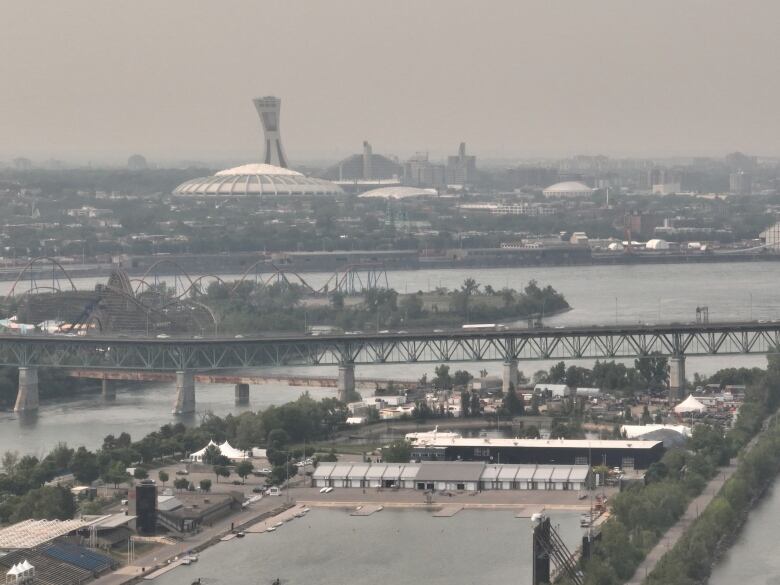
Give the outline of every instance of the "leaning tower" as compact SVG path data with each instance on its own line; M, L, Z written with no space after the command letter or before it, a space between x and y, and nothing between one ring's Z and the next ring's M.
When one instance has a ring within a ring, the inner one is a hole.
M253 101L262 123L265 139L265 150L264 163L286 168L288 165L281 140L279 126L280 107L281 99L273 96L266 96L253 99Z

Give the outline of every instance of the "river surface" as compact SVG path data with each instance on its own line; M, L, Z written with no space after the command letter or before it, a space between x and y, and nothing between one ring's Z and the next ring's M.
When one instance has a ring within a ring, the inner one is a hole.
M461 585L511 583L531 583L531 524L529 519L514 518L514 512L465 510L449 518L432 518L428 511L405 509L386 509L367 517L351 517L346 510L313 509L305 517L286 524L273 533L249 534L244 538L220 543L200 553L198 563L185 567L180 567L155 579L158 585L190 585L198 576L205 585L265 585L280 577L282 585L373 585L382 584L405 585ZM575 513L557 513L550 516L571 551L580 543L579 515Z
M748 520L733 546L726 553L721 562L714 567L709 585L732 585L738 583L742 585L780 585L780 547L777 536L777 526L780 515L780 487L775 483L774 487L766 494L757 507L749 513Z
M780 319L780 290L777 286L780 263L759 263L599 266L413 271L387 272L389 285L400 292L426 291L440 286L454 288L470 277L499 289L505 286L521 289L533 278L542 286L551 285L565 296L573 308L568 312L544 320L551 325L582 324L689 322L694 320L696 306L709 306L710 320ZM0 413L0 450L15 450L26 453L43 453L60 441L97 448L106 434L127 431L136 439L164 424L178 419L170 414L175 392L173 384L158 384L141 389L118 386L117 401L105 403L99 395L81 396L67 400L43 402L37 416L21 418L12 413ZM280 385L263 385L250 388L250 408L255 409L292 400L307 390L315 397L335 396L335 390L323 388L298 388ZM221 415L241 410L234 405L233 386L199 384L197 388L197 414L188 421L195 421L209 410ZM434 364L360 365L356 370L357 377L416 379L425 374L432 375ZM719 356L688 359L686 367L689 378L696 372L711 374L724 366L764 366L763 356ZM304 368L274 368L275 371L305 375L336 375L336 367L323 366ZM495 362L452 364L452 369L465 368L474 374L483 369L500 376L502 364ZM520 364L526 375L551 366L552 362L537 361ZM318 287L330 277L330 273L303 275L309 283ZM106 279L89 278L75 280L77 287L87 289ZM11 288L11 282L0 282L0 294L4 294Z

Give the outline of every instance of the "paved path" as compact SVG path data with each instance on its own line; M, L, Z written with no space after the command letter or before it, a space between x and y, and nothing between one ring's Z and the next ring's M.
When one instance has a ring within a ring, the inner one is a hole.
M664 554L672 548L692 523L714 498L725 482L733 475L737 468L739 459L735 458L730 461L728 466L721 467L718 473L706 486L702 493L690 503L684 515L670 528L642 562L626 585L641 585L646 576L650 574ZM763 433L778 415L775 414L765 420L760 431L748 443L740 455L747 453L755 446Z
M641 563L632 577L625 585L641 585L647 575L652 572L658 562L676 543L702 511L707 507L717 494L725 482L737 470L737 460L733 458L728 466L721 467L716 477L709 481L702 493L691 501L683 516L668 530Z

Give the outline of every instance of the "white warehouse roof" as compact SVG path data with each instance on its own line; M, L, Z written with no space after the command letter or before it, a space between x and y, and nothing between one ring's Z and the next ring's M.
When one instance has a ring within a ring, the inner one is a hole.
M420 197L429 197L438 195L437 189L425 189L413 187L399 186L390 186L386 187L382 187L365 192L359 195L358 198L398 199L402 199Z
M266 196L334 195L343 193L342 189L333 183L322 179L312 178L290 169L268 164L247 164L221 171L209 177L192 179L181 184L174 189L173 194L179 196L231 197Z
M568 181L566 182L560 182L552 185L543 190L544 197L586 197L591 195L594 190L581 182L575 181Z

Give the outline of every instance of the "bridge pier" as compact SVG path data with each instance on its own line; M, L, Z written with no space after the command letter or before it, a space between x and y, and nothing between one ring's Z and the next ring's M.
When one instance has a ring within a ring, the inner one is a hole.
M346 403L355 392L355 382L354 363L349 363L343 363L339 364L338 375L338 381L337 385L338 391L338 399Z
M685 375L685 356L678 356L669 358L669 402L672 404L679 402L682 397L681 394L684 391L686 382Z
M249 384L243 383L235 384L235 406L249 405Z
M172 413L175 414L191 414L195 412L195 396L194 373L192 370L181 370L176 372L176 397Z
M18 367L18 373L19 377L18 382L18 391L14 409L15 412L26 412L38 410L39 405L38 372L38 367Z
M518 372L518 360L513 358L505 361L503 365L502 390L505 394L509 392L510 388L510 384L514 389L517 389L518 381L519 377Z
M112 380L104 378L102 380L102 396L104 400L116 400L116 389L115 385Z

